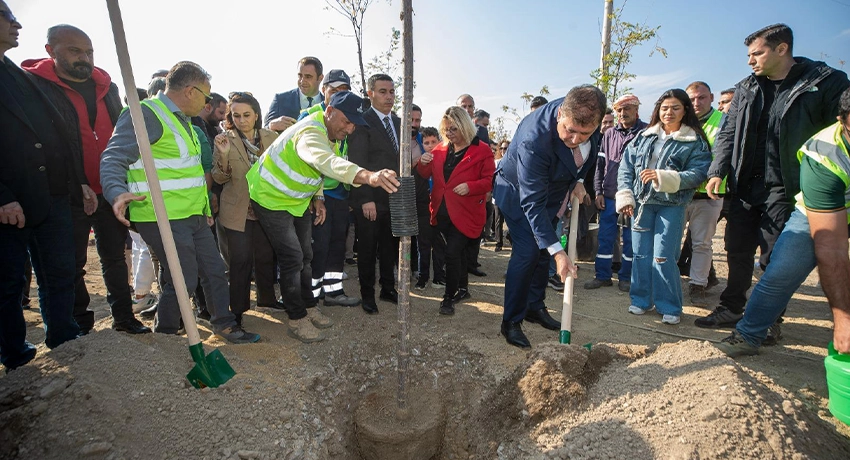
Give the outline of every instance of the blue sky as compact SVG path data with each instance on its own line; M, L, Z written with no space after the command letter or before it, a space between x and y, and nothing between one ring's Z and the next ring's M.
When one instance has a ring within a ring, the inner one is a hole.
M462 93L472 93L477 105L497 117L503 104L521 107L520 95L548 84L553 98L562 96L572 86L590 81L589 72L599 65L602 0L414 0L415 102L423 108L425 125L436 125L442 111ZM252 91L266 110L274 93L294 88L296 77L295 63L304 55L316 55L327 68L342 68L353 75L358 67L354 39L325 34L331 26L347 32L344 18L324 9L324 0L279 1L257 0L159 0L135 1L120 0L137 86L146 86L151 73L185 59L199 63L213 75L212 89L225 95L233 90ZM636 49L629 71L639 76L630 84L643 102L641 113L647 119L657 95L671 87L683 87L693 80L708 81L716 97L721 89L731 86L750 73L743 38L765 25L784 21L795 31L795 55L821 59L838 68L840 58L850 62L850 0L722 0L704 1L662 0L628 0L624 16L625 20L660 26L660 42L670 57L649 57L650 45ZM5 0L23 25L19 47L6 53L17 64L27 58L44 57L45 29L59 23L71 23L86 31L94 41L96 65L108 71L124 93L105 0ZM367 60L387 48L391 26L402 28L399 19L400 0L377 0L366 15L364 53Z

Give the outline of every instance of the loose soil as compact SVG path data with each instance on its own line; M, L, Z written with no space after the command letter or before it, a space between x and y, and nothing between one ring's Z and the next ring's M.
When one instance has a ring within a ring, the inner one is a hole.
M757 459L850 459L850 428L829 415L823 360L832 332L830 310L813 274L790 302L779 345L765 348L760 356L730 360L708 343L728 336L730 329L708 330L693 327L694 318L710 312L726 282L721 230L715 240L715 262L722 282L704 299L687 299L681 325L663 326L658 315L631 316L626 311L629 296L613 287L589 291L579 286L593 276L593 263L582 263L575 298L573 342L591 347L557 345L557 334L527 323L524 327L534 347L530 352L508 346L499 334L505 269L511 251L493 252L490 244L482 248L480 260L488 277L470 279L472 298L459 305L453 318L437 315L441 289L411 292L411 362L408 380L411 407L438 394L445 424L439 459L602 459L607 458L662 459L750 458ZM31 342L39 343L39 355L31 364L0 378L0 459L361 459L356 439L355 412L367 395L396 391L396 351L399 326L394 305L379 301L380 315L368 316L358 308L327 307L322 310L335 321L324 342L304 345L285 334L285 313L268 309L250 310L245 319L246 329L263 334L261 343L231 346L200 326L206 349L219 348L238 375L217 389L194 390L184 378L192 366L185 337L158 335L132 336L110 330L111 320L95 251L90 248L87 282L98 321L94 333L49 351L44 346L38 305L25 313ZM555 317L560 317L562 295L549 289L546 302ZM356 268L347 266L346 292L357 294ZM395 411L383 402L370 408L377 413Z

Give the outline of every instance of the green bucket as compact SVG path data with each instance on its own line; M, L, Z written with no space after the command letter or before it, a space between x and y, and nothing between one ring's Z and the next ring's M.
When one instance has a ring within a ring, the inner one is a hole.
M850 354L840 354L835 351L832 341L828 347L828 355L825 359L826 375L829 394L829 408L834 417L846 424L850 426Z

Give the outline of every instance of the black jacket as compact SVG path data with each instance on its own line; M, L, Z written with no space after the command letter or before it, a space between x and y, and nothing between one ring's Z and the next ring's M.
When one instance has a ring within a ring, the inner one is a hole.
M359 166L371 171L378 171L382 169L391 169L398 173L400 165L399 152L393 145L381 120L374 110L366 110L363 115L369 126L357 126L355 130L348 138L349 146L348 150L349 160ZM364 203L375 202L377 211L389 211L389 194L381 188L373 188L366 186L352 187L350 196L352 209L358 210ZM400 133L400 119L392 112L391 117L396 132Z
M832 68L824 63L799 57L775 96L774 107L781 108L781 118L772 135L778 136L781 177L787 198L791 199L800 191L799 178L800 170L797 152L804 142L825 127L835 122L840 94L850 85L846 73ZM756 141L758 120L764 101L762 85L768 83L767 78L750 75L737 84L726 119L717 135L713 150L715 157L709 169L708 177L724 177L728 174L730 191L734 193L742 171L749 171L750 175L758 173L749 164L753 158Z
M0 137L0 206L17 201L23 209L27 227L37 226L47 217L52 203L46 169L47 159L39 135L42 130L37 126L33 126L12 94L18 88L9 88L0 83L0 124L3 128ZM20 72L33 86L33 90L39 97L29 102L48 112L62 140L70 143L69 130L65 121L57 109L38 88L26 73L5 57L5 63L12 72ZM82 201L80 184L86 183L81 152L72 150L72 155L66 158L65 165L68 171L69 189L72 198Z

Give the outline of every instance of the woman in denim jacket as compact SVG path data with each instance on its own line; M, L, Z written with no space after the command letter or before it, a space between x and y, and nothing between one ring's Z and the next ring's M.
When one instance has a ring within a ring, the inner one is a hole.
M618 174L618 191L616 195L616 211L633 218L632 231L634 257L630 293L631 304L628 311L639 316L654 308L663 315L662 322L666 324L679 324L682 310L682 294L677 265L685 221L685 211L696 189L706 178L711 159L709 144L686 92L680 89L672 89L665 92L657 101L648 127L632 141L626 149Z

